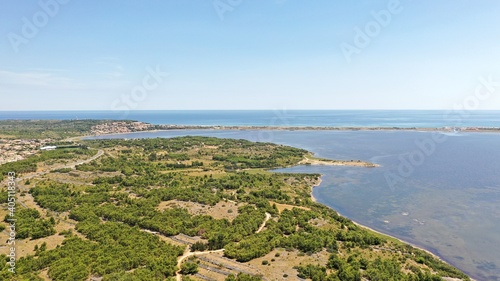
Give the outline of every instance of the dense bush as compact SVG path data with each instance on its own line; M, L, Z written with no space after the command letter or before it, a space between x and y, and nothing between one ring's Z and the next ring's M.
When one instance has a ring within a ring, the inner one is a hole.
M42 219L39 212L35 209L17 208L15 214L14 218L18 221L15 222L16 226L16 239L27 239L25 238L37 239L45 237L50 236L56 233L54 227L56 223L54 218L46 219ZM8 214L5 218L5 222L6 221L11 218Z

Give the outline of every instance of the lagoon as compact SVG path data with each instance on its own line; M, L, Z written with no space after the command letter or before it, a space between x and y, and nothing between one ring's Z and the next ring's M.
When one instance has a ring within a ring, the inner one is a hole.
M98 139L117 138L165 138L189 135L209 136L271 142L303 148L313 152L320 157L348 160L364 160L382 165L377 168L318 166L300 166L277 170L289 172L323 173L323 183L314 189L313 194L318 201L336 210L343 215L361 224L429 250L478 280L500 280L500 206L500 134L488 133L445 133L410 131L277 131L255 130L242 131L210 130L175 130L171 131L147 132L94 137ZM436 143L432 153L420 153L425 156L403 174L399 171L404 161L422 149L418 144L435 138L437 133L443 142ZM387 180L389 174L400 178L395 183Z

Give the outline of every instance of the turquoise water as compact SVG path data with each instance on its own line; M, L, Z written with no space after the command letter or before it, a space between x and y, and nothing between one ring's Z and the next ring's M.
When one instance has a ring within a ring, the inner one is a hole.
M0 112L0 120L12 119L122 119L137 120L154 124L199 125L244 126L314 126L337 127L399 127L404 128L415 127L419 128L430 127L461 127L465 126L476 127L500 127L500 111L484 111L456 112L443 110L421 111L396 111L356 110L281 110L241 111L131 111L126 112L118 111L10 111Z
M269 141L307 149L322 157L338 159L359 159L380 164L380 168L367 168L312 166L300 166L277 171L316 173L323 173L323 183L312 192L319 202L331 207L357 222L425 248L479 280L500 280L500 208L500 134L478 133L445 134L441 133L408 131L264 131L180 130L174 131L139 133L111 136L102 136L97 138L147 138L198 135L244 139L255 141ZM417 155L423 155L421 160Z

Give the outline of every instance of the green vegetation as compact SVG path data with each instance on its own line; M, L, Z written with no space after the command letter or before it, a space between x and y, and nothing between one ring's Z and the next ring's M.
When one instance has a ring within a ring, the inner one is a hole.
M5 190L0 190L0 204L7 203L8 201L8 192Z
M11 138L30 139L45 139L49 138L56 139L86 135L90 132L92 127L107 122L103 120L0 120L0 129L1 135Z
M14 218L17 219L16 224L16 239L22 239L29 238L36 239L46 237L55 234L55 229L53 228L56 223L53 217L49 219L42 219L39 212L37 210L31 209L22 208L17 210ZM5 222L6 221L11 218L8 214L5 218Z
M248 275L248 274L241 273L236 276L236 277L233 275L228 276L225 280L226 281L258 281L262 280L260 277Z
M175 274L176 269L176 258L184 252L180 247L172 246L161 241L156 237L152 235L116 222L99 223L99 221L88 220L77 225L77 230L86 236L90 240L84 240L72 235L68 236L61 247L52 250L39 253L37 258L30 256L19 260L17 270L18 274L24 278L32 277L35 272L49 267L49 276L54 280L88 280L89 273L96 275L103 276L105 280L113 280L130 278L126 280L159 280ZM141 276L153 277L153 279L141 279ZM138 269L132 273L128 272L133 269ZM6 278L1 280L10 280Z
M86 280L91 276L103 277L103 280L163 280L173 277L178 269L186 275L198 273L198 264L190 259L177 268L177 259L186 249L167 243L164 238L180 234L200 237L204 240L191 245L191 251L223 250L225 257L241 262L247 262L267 255L277 248L306 255L324 253L331 255L326 264L304 264L296 267L298 276L305 279L322 280L441 280L441 276L469 279L463 273L422 251L363 229L325 206L315 203L310 198L310 188L320 177L316 174L298 174L270 173L263 169L293 165L301 160L309 152L299 149L266 143L199 137L182 137L173 139L113 140L85 141L86 146L105 150L105 155L90 163L78 165L74 173L86 178L87 182L69 183L58 181L58 177L64 178L69 169L59 170L46 179L33 179L30 193L39 206L55 214L61 220L69 220L76 225L73 230L61 232L66 238L62 244L52 249L36 248L36 254L18 259L17 275L9 275L7 266L0 265L0 280L37 280L40 271L47 270L51 280ZM32 209L19 209L18 214L20 239L40 239L54 234L55 220ZM201 204L207 210L222 201L236 204L233 219L217 219L203 212L195 214L190 209L173 206L160 208L161 204L171 200ZM26 165L74 157L77 151L92 152L96 150L65 149L24 160ZM229 276L226 280L254 281L262 278L243 274ZM264 228L259 229L266 217L266 213L271 215ZM280 212L275 203L290 206ZM0 202L4 202L5 193L0 193ZM265 265L273 267L274 258Z
M314 265L308 265L295 267L299 273L298 277L305 279L310 279L314 281L325 280L339 281L344 280L360 281L364 278L375 281L381 280L388 281L432 281L443 280L439 276L431 274L429 270L421 270L415 267L411 268L412 274L408 274L404 273L398 260L394 259L384 259L378 258L370 262L364 258L357 255L351 255L346 259L342 258L336 254L332 254L326 266Z
M39 163L46 162L53 163L56 161L66 161L76 159L83 156L93 156L98 152L95 150L88 149L85 147L80 148L71 148L59 149L47 151L43 151L38 154L34 155L22 160L14 162L11 162L0 165L0 179L1 181L9 172L16 171L16 178L25 173L36 172Z
M189 261L184 263L183 263L181 267L181 273L184 275L192 275L198 273L198 264L194 262Z

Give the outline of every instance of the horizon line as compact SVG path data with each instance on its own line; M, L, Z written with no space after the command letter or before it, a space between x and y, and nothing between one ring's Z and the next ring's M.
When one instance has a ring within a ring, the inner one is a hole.
M282 109L271 108L267 109L152 109L130 110L127 111L133 112L156 111L456 111L453 109L298 109L294 108L288 109ZM109 112L122 112L125 110L116 110L94 109L39 109L35 110L25 109L20 109L18 110L0 110L0 114L2 112L57 112L55 111L64 112L80 112L85 111L92 112L90 111ZM468 112L475 111L500 111L500 109L477 109L467 110L463 110Z

